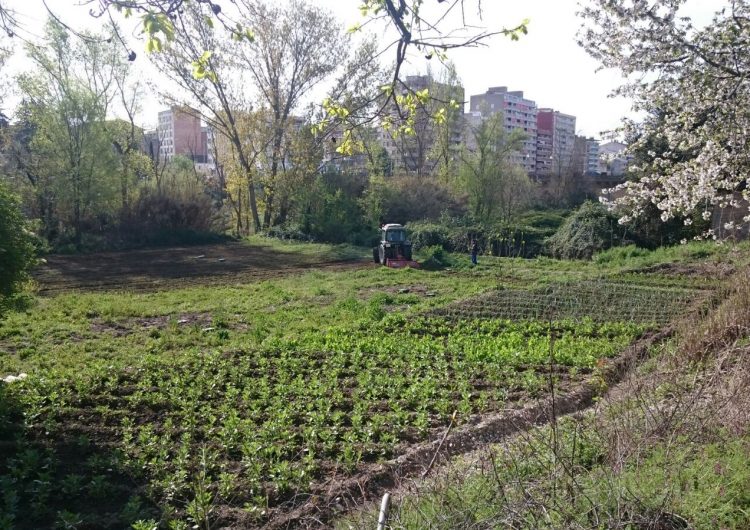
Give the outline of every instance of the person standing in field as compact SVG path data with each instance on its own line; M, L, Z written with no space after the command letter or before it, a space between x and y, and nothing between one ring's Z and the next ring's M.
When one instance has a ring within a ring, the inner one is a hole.
M471 261L473 265L477 265L478 263L477 259L478 251L478 245L476 239L472 239L470 245L470 247Z

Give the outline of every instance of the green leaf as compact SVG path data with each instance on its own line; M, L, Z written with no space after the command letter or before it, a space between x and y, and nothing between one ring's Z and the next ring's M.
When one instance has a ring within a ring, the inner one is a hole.
M157 36L153 36L148 38L146 42L146 53L162 52L162 42Z

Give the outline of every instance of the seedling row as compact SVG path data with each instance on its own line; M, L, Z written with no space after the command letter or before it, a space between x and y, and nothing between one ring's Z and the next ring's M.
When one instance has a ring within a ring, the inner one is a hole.
M697 289L645 286L628 283L619 283L604 281L588 281L568 284L553 284L534 290L512 289L497 289L468 300L463 300L435 310L430 314L457 319L492 319L533 320L590 319L596 322L629 322L662 326L682 315L705 298L707 292Z
M147 495L171 517L193 517L186 508L199 497L196 484L208 484L202 498L227 507L229 513L261 523L275 513L305 501L332 472L345 476L371 463L395 457L409 445L436 437L445 429L454 410L462 422L474 415L517 406L544 393L551 371L558 388L569 388L587 377L599 358L617 354L645 328L634 324L602 324L591 321L545 323L500 321L453 321L445 319L391 315L368 326L340 327L271 343L259 351L214 351L165 357L157 352L147 355L137 367L115 369L106 363L88 367L84 374L48 372L34 384L21 384L25 410L52 438L61 432L71 440L93 438L118 449L114 470L148 484ZM51 481L58 484L71 479L66 475Z

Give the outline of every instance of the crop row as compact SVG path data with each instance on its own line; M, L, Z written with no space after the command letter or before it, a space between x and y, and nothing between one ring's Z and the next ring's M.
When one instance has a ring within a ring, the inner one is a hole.
M544 392L550 361L557 385L571 385L589 372L599 358L614 355L630 342L643 328L632 324L598 324L591 321L548 324L501 321L452 322L438 318L409 318L393 314L369 326L355 329L340 327L269 343L262 351L205 351L202 355L150 353L137 366L116 370L102 361L78 373L51 372L17 384L14 390L22 401L31 428L76 435L71 419L85 418L99 426L94 435L120 448L123 454L119 464L126 473L148 483L148 496L162 506L200 513L196 500L204 499L209 507L222 502L264 519L273 507L301 500L331 469L352 473L360 464L393 457L408 444L434 436L444 428L455 410L463 421L473 414L509 407ZM204 492L199 484L211 485Z
M499 289L434 310L429 314L457 319L492 319L535 320L590 319L597 322L628 322L662 326L684 314L704 297L706 292L695 289L668 288L602 281L588 281L569 284L553 284L536 290Z

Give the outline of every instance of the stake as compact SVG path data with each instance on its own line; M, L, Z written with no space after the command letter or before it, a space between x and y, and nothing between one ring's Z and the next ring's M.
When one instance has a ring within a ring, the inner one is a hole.
M382 500L379 515L377 530L385 530L389 513L390 501L390 495L387 491L383 496Z
M432 468L443 445L454 424L457 415L457 411L454 411L449 425L445 433L440 441L436 451L431 461L428 466L423 473L421 478L424 479L428 474Z

